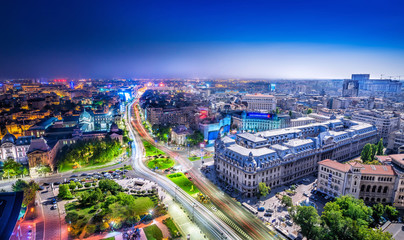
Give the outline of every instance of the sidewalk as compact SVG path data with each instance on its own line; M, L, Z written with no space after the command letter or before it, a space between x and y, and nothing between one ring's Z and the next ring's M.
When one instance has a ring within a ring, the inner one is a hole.
M195 223L190 220L188 216L184 211L185 210L181 209L179 204L173 201L172 197L168 194L167 196L163 202L167 207L168 205L168 212L169 214L180 229L181 232L183 236L182 238L185 239L189 233L192 240L202 240L202 239L206 240L205 236L201 229Z

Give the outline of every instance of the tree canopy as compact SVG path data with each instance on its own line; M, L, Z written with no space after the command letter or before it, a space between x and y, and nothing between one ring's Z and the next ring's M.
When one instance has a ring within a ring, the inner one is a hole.
M369 227L372 223L374 219L370 216L380 216L381 210L384 207L377 206L373 209L365 205L363 201L350 196L342 196L337 198L332 202L328 202L325 206L321 218L313 207L301 206L294 207L290 209L290 213L295 223L301 227L303 235L309 239L318 240L337 240L341 239L354 240L356 239L389 240L393 238L389 233L385 233L379 230L375 230Z
M261 184L260 182L258 186L259 188L259 192L260 196L263 196L264 197L268 195L270 190L270 187L267 186L265 182L261 182Z

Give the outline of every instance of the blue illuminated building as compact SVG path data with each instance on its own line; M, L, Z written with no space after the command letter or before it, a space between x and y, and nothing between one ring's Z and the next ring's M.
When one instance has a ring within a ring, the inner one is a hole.
M231 121L231 117L229 116L225 116L225 117L219 120L215 119L205 119L199 124L199 128L203 135L204 135L204 139L207 143L209 145L213 144L218 135L223 136L228 134L230 130Z
M244 111L240 114L236 113L232 115L233 124L236 125L239 131L251 131L255 132L260 131L264 131L276 129L285 128L290 126L290 117L286 115L279 116L275 113L246 112Z

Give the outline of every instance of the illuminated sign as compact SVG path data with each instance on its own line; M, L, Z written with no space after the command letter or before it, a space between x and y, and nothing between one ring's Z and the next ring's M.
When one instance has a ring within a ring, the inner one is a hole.
M273 114L263 113L256 113L252 112L254 113L247 113L248 118L249 117L256 118L264 118L266 119L270 118L269 119L273 117Z

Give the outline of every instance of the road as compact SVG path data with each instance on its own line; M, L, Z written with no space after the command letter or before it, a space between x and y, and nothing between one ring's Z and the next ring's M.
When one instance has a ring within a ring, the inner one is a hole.
M171 181L163 176L157 174L149 169L143 164L142 160L145 155L142 142L140 137L136 131L133 130L132 122L138 131L140 123L137 121L131 122L132 113L131 112L134 102L128 104L125 118L131 138L134 140L132 144L133 151L132 152L132 163L134 170L138 176L141 176L146 179L149 179L155 182L166 191L177 199L177 200L189 213L193 213L194 220L199 223L199 226L213 239L242 239L236 232L210 211L203 205L189 195L184 191L178 187Z
M238 202L233 199L226 194L225 194L215 185L204 177L198 169L187 159L179 154L164 146L155 143L154 140L147 132L140 123L140 117L137 108L134 108L135 112L133 123L142 137L152 144L165 152L180 163L183 169L187 170L189 174L194 180L194 184L205 194L210 197L211 200L216 206L223 213L230 219L252 239L274 239L281 238L274 232L270 231L268 227L246 210L240 206Z

